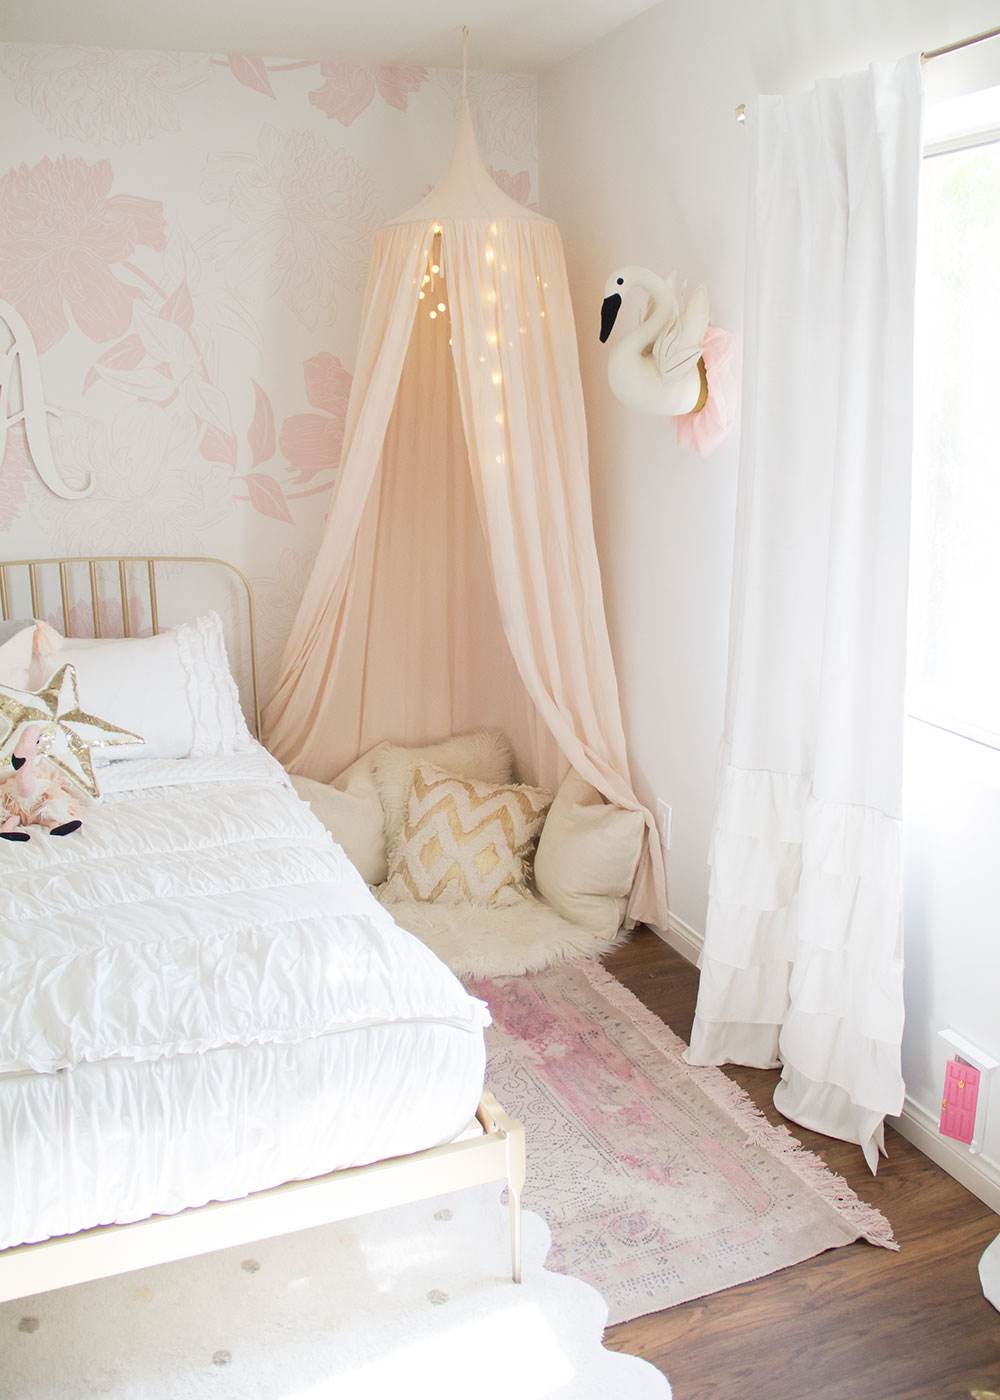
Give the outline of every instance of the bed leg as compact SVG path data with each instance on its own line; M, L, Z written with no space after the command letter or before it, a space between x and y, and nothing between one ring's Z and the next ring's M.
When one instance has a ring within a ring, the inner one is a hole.
M507 1175L511 1246L512 1276L514 1283L521 1283L521 1194L526 1176L525 1139L523 1126L519 1123L507 1135L508 1170Z
M477 1111L477 1118L487 1134L502 1137L505 1146L506 1178L508 1197L512 1276L514 1283L521 1283L521 1194L526 1178L525 1130L523 1124L506 1113L490 1091L484 1089Z

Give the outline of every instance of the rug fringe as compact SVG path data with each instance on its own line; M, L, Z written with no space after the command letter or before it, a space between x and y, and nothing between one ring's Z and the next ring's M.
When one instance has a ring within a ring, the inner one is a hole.
M830 1169L820 1156L803 1146L784 1125L772 1125L743 1088L714 1066L695 1066L683 1061L685 1069L709 1099L725 1112L745 1134L748 1145L767 1149L782 1160L792 1172L846 1221L859 1237L876 1246L898 1251L891 1224L881 1211L862 1200L844 1178ZM657 1050L681 1060L686 1043L597 961L588 959L575 962L596 991L639 1030Z

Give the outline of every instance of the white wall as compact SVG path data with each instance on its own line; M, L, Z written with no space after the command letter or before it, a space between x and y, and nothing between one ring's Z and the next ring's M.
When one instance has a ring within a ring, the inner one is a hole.
M936 1132L945 1056L935 1032L948 1027L1000 1061L1000 753L914 720L907 727L904 805L904 832L906 847L905 936L906 940L904 1070L910 1107L926 1131ZM967 1163L990 1174L1000 1188L1000 1072L992 1074L983 1159Z
M561 225L575 306L590 433L595 522L636 786L646 802L661 798L673 805L673 843L667 863L672 916L701 936L707 904L707 856L718 744L723 723L738 449L737 432L706 461L676 447L672 423L641 416L620 406L606 386L606 349L598 344L598 316L605 278L619 265L635 263L708 283L716 323L741 335L749 144L733 110L759 93L800 90L816 81L965 37L998 23L995 0L813 0L705 0L694 6L669 0L543 76L540 86L540 184L543 209ZM996 887L964 880L942 851L937 861L922 861L918 891L935 881L934 897L909 899L908 1018L903 1060L913 1104L929 1117L941 1092L934 1032L946 1022L971 1037L1000 1039L996 1013ZM957 58L938 59L928 69L928 92L946 95L973 84L969 73L1000 65L999 40ZM985 848L998 850L1000 803L975 806L956 795L965 822L993 822L980 830ZM935 846L933 802L913 811L915 857ZM969 967L992 971L991 987L936 972L955 956ZM987 1151L1000 1162L1000 1105ZM642 310L628 302L619 317L634 325Z

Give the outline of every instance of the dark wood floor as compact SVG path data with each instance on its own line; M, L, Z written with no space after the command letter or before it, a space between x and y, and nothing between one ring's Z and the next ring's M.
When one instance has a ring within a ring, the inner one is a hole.
M667 1375L678 1400L895 1400L1000 1400L1000 1315L982 1296L977 1271L979 1256L1000 1230L1000 1218L895 1132L887 1131L888 1157L873 1180L857 1147L827 1139L792 1124L793 1133L890 1220L901 1251L897 1253L860 1243L830 1251L773 1276L608 1329L606 1345L650 1360ZM697 990L697 971L652 933L639 929L627 946L605 959L606 968L685 1039L689 1038ZM731 1067L726 1069L774 1122L783 1122L770 1103L777 1072Z

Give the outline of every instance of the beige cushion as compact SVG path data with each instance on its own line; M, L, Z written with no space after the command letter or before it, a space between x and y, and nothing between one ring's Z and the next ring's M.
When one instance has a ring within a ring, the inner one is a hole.
M374 783L379 795L384 816L385 847L390 851L402 825L415 766L418 762L426 761L458 777L496 784L509 783L513 776L513 754L506 736L499 730L480 728L433 744L416 747L383 744L371 752Z
M389 877L384 894L394 897L452 905L464 902L480 905L505 906L529 897L530 860L552 798L552 793L518 784L499 785L460 778L424 760L415 765L403 823L389 856Z
M642 813L626 810L610 804L572 768L557 792L540 837L534 863L535 884L539 893L562 917L579 926L610 937L620 928L641 852L645 822Z
M382 807L373 777L375 757L386 745L379 745L358 759L329 784L293 775L291 780L300 797L308 803L317 817L331 833L369 885L381 884L386 879L387 869Z

